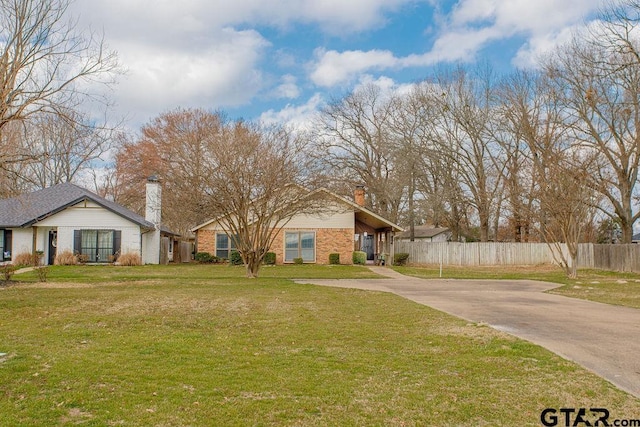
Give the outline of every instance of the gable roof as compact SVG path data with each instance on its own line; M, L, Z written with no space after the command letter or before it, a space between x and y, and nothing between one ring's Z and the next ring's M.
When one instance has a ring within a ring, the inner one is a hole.
M449 228L438 227L424 226L415 226L414 229L414 238L432 238L440 234L450 231ZM410 231L407 230L400 234L395 237L399 238L410 238Z
M350 200L334 193L325 188L321 188L309 192L308 197L318 193L324 193L337 200L347 205L353 209L356 214L360 214L359 219L366 223L372 223L369 225L374 225L374 228L382 228L386 227L391 228L395 231L403 231L404 229L398 225L388 220L368 209L362 206L361 206ZM209 225L223 218L219 216L196 226L190 230L194 232Z
M84 200L89 200L114 213L146 229L154 229L154 224L146 220L141 216L130 210L116 203L101 197L90 191L71 183L63 183L12 198L0 200L0 228L17 228L28 227L42 220Z

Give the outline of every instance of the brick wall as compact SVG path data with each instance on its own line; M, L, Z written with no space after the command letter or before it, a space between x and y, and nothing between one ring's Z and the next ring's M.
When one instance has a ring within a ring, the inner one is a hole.
M211 230L201 229L197 231L197 252L208 252L212 255L216 255L215 254L216 230Z
M316 259L318 264L329 264L329 254L335 252L340 254L340 264L352 264L352 256L354 244L354 229L318 229L316 232Z
M341 264L352 264L352 253L354 249L354 228L347 228L345 229L287 229L286 231L316 231L316 264L329 264L329 253L339 253ZM201 230L197 231L198 252L208 252L215 256L216 230ZM282 230L276 237L270 251L276 253L276 260L277 264L283 264L284 260L284 233Z
M352 255L354 244L353 238L354 232L353 228L345 229L318 229L314 230L308 229L288 229L284 231L315 231L316 233L316 264L329 264L329 253L340 253L340 260L341 264L352 264ZM270 251L276 253L276 264L283 264L284 260L284 232L282 230L276 237Z

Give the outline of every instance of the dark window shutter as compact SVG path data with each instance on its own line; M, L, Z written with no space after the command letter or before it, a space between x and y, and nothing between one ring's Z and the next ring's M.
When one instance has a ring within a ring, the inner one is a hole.
M4 233L5 233L4 238L4 252L6 252L10 254L8 258L6 259L11 259L12 249L12 230L5 230ZM4 258L4 253L0 255L0 259Z
M82 235L81 230L74 230L74 253L77 254L81 253L82 239Z
M113 243L113 255L118 254L119 254L121 247L121 230L114 230Z

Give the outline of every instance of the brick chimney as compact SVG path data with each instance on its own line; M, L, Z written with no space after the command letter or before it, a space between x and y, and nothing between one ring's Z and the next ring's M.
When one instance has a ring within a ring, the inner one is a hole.
M363 185L357 185L354 191L354 200L357 205L364 207L365 205L365 190Z

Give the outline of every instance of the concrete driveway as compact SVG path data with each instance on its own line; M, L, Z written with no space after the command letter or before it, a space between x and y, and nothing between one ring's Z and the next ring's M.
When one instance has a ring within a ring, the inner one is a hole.
M615 306L544 293L558 284L523 280L468 280L418 279L402 275L383 267L371 267L376 272L391 279L331 280L301 280L297 282L329 286L353 288L391 292L419 303L426 305L472 322L485 323L497 329L540 345L567 359L574 361L606 379L618 387L640 398L640 310L631 308Z

